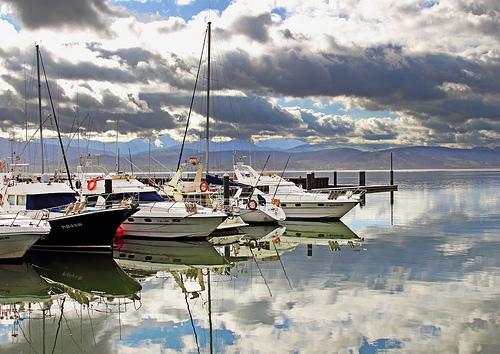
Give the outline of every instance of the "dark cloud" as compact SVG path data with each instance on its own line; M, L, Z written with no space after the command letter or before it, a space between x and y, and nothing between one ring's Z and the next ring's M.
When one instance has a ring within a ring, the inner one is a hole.
M116 16L120 14L120 11L110 6L107 0L38 0L34 1L28 0L3 0L7 3L13 6L18 17L26 28L34 29L47 28L53 28L57 29L66 28L89 28L104 32L108 32L106 20L106 16Z
M232 25L232 29L238 34L242 34L258 42L263 43L269 41L269 35L268 30L272 23L271 14L267 13L256 16L242 16L236 19Z

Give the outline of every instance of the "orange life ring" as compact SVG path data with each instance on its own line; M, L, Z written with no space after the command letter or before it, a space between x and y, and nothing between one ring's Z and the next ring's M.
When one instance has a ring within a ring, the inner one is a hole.
M248 208L251 210L256 210L257 208L257 202L254 200L250 200L248 203Z
M273 199L272 202L276 207L280 207L281 205L280 199Z
M87 189L90 191L94 190L96 188L97 184L97 183L96 179L92 179L87 182Z
M203 192L207 192L209 188L209 186L207 182L206 181L202 181L200 184L200 191Z

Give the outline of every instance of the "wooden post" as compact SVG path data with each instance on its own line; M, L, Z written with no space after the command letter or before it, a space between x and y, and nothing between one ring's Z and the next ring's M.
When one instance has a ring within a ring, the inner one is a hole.
M365 186L366 180L366 172L364 171L359 171L359 186Z
M307 173L306 178L306 189L309 190L313 189L315 187L314 184L315 174L313 173Z
M307 244L307 255L308 257L312 257L312 244Z
M393 154L391 151L390 156L390 185L394 185L394 179L393 162Z
M225 206L229 206L229 176L226 172L223 177L223 182L224 200L224 204Z
M338 179L336 178L338 178L337 173L337 171L334 171L334 176L333 174L334 181L333 183L334 187L337 187L338 183Z

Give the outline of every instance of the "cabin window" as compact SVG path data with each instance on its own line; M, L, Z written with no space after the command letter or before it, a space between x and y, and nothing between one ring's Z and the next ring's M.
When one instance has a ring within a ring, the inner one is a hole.
M318 203L318 206L324 206L324 204L322 203Z
M118 255L122 258L126 257L126 254L122 253L121 253Z
M7 200L10 205L15 205L16 197L15 195L8 195Z
M295 205L296 207L300 207L302 205L300 203L296 203Z
M130 222L134 222L134 218L128 218L127 221Z
M173 219L173 222L179 222L182 220L178 219Z
M258 189L264 193L269 193L269 186L258 186Z
M131 259L135 258L135 255L132 254L127 256L129 257L127 258Z
M153 221L149 218L145 218L144 221L147 222L151 222Z
M286 207L287 206L286 203L281 203L281 205L282 207Z
M49 194L39 194L27 195L26 208L27 210L31 210L48 209L56 207L65 206L71 203L76 201L76 194L72 193L51 193Z
M149 260L147 261L152 260L152 256L147 256L146 255L145 260Z
M26 195L17 195L17 205L25 205L26 203Z

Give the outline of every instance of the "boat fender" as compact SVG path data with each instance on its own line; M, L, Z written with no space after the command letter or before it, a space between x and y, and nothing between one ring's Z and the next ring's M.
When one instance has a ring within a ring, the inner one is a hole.
M250 200L248 203L248 208L251 210L256 210L257 208L257 202L254 200Z
M209 186L207 182L206 181L202 181L200 184L200 191L203 192L207 192L209 188Z
M87 182L87 189L90 191L94 190L96 187L97 183L96 179L92 179Z

